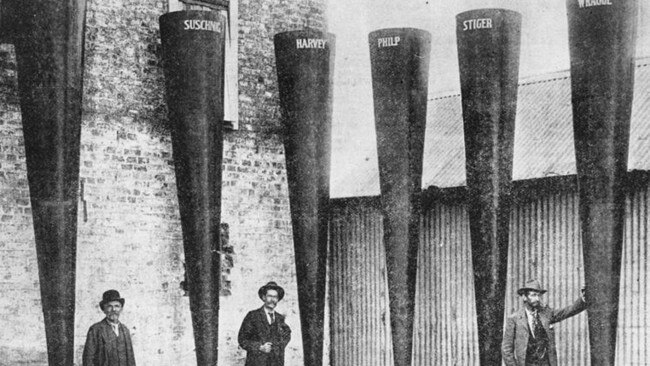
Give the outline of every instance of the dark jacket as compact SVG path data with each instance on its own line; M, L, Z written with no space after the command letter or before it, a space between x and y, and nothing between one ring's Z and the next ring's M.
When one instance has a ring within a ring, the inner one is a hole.
M121 322L119 326L120 339L115 334L111 326L106 319L104 319L90 327L83 352L82 361L82 366L113 366L118 365L118 360L120 356L118 353L118 341L124 339L126 347L125 348L126 354L122 356L128 361L128 366L136 366L131 338L129 331Z
M284 366L284 350L291 337L291 331L289 327L285 322L285 317L276 312L275 315L275 324L269 325L263 307L249 312L243 320L238 336L238 341L240 346L247 351L246 366ZM273 344L271 352L267 354L259 350L260 346L268 341Z
M523 308L513 314L507 319L504 334L502 345L502 352L503 360L506 366L525 366L528 343L530 333L528 321L525 309ZM542 309L538 312L542 325L546 331L549 341L549 361L551 366L557 366L557 354L555 344L555 338L553 324L575 315L586 309L587 305L582 299L578 299L575 303L565 308L558 310L552 309L547 306Z

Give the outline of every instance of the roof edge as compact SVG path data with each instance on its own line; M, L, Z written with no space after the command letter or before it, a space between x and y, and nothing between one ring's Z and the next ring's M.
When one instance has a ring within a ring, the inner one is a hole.
M530 202L537 199L538 197L560 192L577 192L577 175L572 174L517 180L513 181L512 192L511 196L513 204L520 204ZM422 206L428 208L437 203L450 204L463 204L468 201L467 186L445 187L430 186L421 192ZM375 195L371 196L365 196L334 198L330 200L333 209L338 210L347 208L370 207L380 208L381 196ZM625 189L631 192L647 188L650 184L650 170L632 170L627 172Z

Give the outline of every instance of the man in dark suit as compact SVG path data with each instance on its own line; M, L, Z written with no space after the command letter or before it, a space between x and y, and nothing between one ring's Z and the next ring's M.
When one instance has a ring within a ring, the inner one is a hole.
M262 307L258 309L250 311L246 316L239 331L238 338L239 345L247 351L246 366L284 366L284 350L290 339L291 335L291 331L288 325L284 321L284 316L275 311L278 302L284 298L284 289L273 282L269 282L258 290L258 295L264 303Z
M119 317L124 305L125 301L116 290L109 290L104 293L99 305L106 316L103 320L91 326L88 332L82 358L82 366L135 366L134 354L129 329L119 321Z
M557 355L556 351L553 324L575 315L586 309L587 305L584 298L584 289L581 296L574 304L559 310L554 309L542 304L540 297L546 292L538 281L533 280L528 282L521 288L517 292L524 304L524 308L514 313L507 320L502 345L502 355L506 366L557 366Z

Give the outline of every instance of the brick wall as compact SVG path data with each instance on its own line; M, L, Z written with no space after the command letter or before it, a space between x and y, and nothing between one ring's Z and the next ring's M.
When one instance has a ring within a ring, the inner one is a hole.
M184 261L169 129L164 98L164 82L159 63L158 17L166 11L166 0L88 0L83 116L81 142L81 191L79 203L77 264L77 310L75 334L75 350L79 361L88 327L103 316L97 305L103 290L117 288L127 300L122 319L132 332L138 365L195 365L194 348L188 298L181 287L184 276ZM285 287L288 294L277 310L286 314L294 336L287 350L287 365L302 365L302 349L284 157L281 139L272 37L277 32L308 26L323 28L324 1L291 0L242 0L239 5L239 46L240 130L225 132L223 178L222 221L229 240L224 267L225 287L221 298L219 355L221 365L243 365L244 352L238 348L236 338L238 328L246 312L261 305L255 293L262 284L273 279ZM24 146L16 85L15 58L12 45L1 45L0 51L0 266L0 365L46 365L46 351L34 239L26 175Z

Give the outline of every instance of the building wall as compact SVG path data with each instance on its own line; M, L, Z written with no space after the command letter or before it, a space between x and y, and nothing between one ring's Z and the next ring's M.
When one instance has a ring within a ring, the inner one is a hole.
M184 278L184 259L169 127L164 97L164 81L161 68L158 17L167 11L167 0L88 0L81 153L81 177L78 226L75 340L76 358L79 362L88 326L104 317L97 304L106 289L115 288L127 299L122 319L132 332L138 365L195 365L194 346L188 299L180 285ZM240 131L225 131L224 143L222 217L232 254L225 260L220 315L219 363L225 365L243 364L245 354L237 345L237 331L246 312L261 305L256 290L270 279L286 287L287 295L279 307L293 330L293 338L287 349L287 365L303 365L293 249L283 148L281 138L272 38L276 32L301 28L307 25L323 29L324 1L276 0L244 0L239 2L239 69ZM27 181L13 46L4 44L0 48L0 295L0 365L45 365L47 360L36 255Z
M392 350L389 346L391 337L388 307L388 294L385 259L385 253L381 245L382 225L380 212L375 208L352 204L335 209L330 226L331 249L330 254L330 328L331 350L330 359L332 365L389 365L388 361L392 359Z
M539 279L549 291L545 296L545 300L551 307L562 307L570 304L579 297L579 291L584 285L584 274L577 194L571 192L564 192L559 194L542 196L535 200L517 206L511 215L507 294L515 294L518 287L531 278ZM556 330L558 357L559 364L588 365L589 350L586 315L583 313L554 326ZM517 296L506 296L506 312L510 314L518 309L521 303Z
M468 217L465 205L448 200L430 203L422 218L417 281L413 363L420 366L443 365L478 365L478 346ZM332 365L392 365L385 263L381 215L377 199L335 200L332 222L331 287ZM518 203L511 212L508 274L505 304L508 315L521 305L515 290L530 278L539 278L549 291L544 300L552 307L567 306L578 298L584 280L577 193L573 189L529 195L530 200ZM625 239L623 253L617 348L617 365L645 365L650 357L650 320L646 305L650 300L650 287L647 283L648 261L649 187L644 183L635 187L627 198ZM586 312L555 325L559 365L589 365L589 347Z

